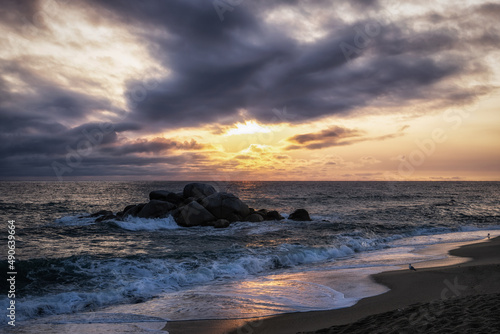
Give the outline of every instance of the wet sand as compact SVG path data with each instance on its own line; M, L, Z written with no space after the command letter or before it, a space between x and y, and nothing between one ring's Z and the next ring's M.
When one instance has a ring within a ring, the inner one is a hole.
M439 266L430 263L427 267L424 263L414 264L418 271L400 270L380 273L373 276L374 281L390 288L389 292L376 296L363 299L352 307L334 310L286 314L263 318L234 320L209 320L169 322L164 329L171 334L193 333L206 334L239 333L268 334L295 333L300 332L335 333L344 331L349 333L366 332L381 332L386 333L394 331L425 332L462 332L468 329L475 331L482 331L489 328L494 332L500 329L497 318L491 316L498 314L500 298L500 237L482 242L462 246L449 252L453 256L469 258L468 262L445 266Z

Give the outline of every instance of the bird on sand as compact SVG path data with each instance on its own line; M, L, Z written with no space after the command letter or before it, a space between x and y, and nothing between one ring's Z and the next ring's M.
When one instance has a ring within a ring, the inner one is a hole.
M409 265L409 269L413 271L417 271L410 263Z

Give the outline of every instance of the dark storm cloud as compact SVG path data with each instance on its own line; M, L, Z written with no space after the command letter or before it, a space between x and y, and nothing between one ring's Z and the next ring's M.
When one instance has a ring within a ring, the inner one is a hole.
M104 97L98 97L76 92L69 87L62 87L52 81L52 78L45 73L38 73L25 67L24 64L35 59L28 57L8 61L0 60L0 70L3 75L11 75L28 87L29 89L13 93L12 90L5 80L0 81L0 107L6 114L21 114L27 117L33 117L37 118L41 115L48 120L50 119L75 120L79 120L84 119L97 110L116 110L112 103ZM22 123L17 125L22 126Z
M337 126L324 130L323 130L318 133L311 133L293 136L287 140L293 142L300 144L307 144L311 142L330 140L337 142L345 138L361 136L361 132L357 130L349 129L342 127Z
M198 154L184 154L180 155L172 155L161 157L149 157L127 156L110 158L105 156L97 157L90 157L83 159L81 163L62 174L60 180L69 180L86 176L94 177L105 176L142 176L165 177L182 169L191 162L205 159L205 156ZM29 159L18 157L8 157L0 167L0 178L14 178L39 177L47 179L56 179L56 172L53 167L54 162L58 162L62 164L64 160L51 158L44 156L36 156ZM16 168L9 167L14 164ZM30 174L25 173L30 170Z
M385 135L374 137L370 137L364 136L366 132L355 129L349 129L344 127L334 126L319 132L296 135L287 139L287 141L293 143L284 149L289 150L306 149L313 150L337 146L353 145L354 144L367 141L381 141L395 138L403 136L405 130L410 126L404 125L397 132Z
M272 25L266 24L263 18L266 11L284 5L283 1L244 3L227 12L222 23L210 2L174 1L158 3L141 3L130 1L95 1L114 14L114 18L119 24L133 23L137 32L149 46L152 54L172 71L169 76L160 81L157 87L149 91L143 102L130 104L133 120L169 127L206 125L213 122L230 123L240 118L239 111L246 108L249 116L264 122L284 122L272 113L273 108L287 106L296 116L293 122L300 122L330 115L350 113L381 99L390 104L404 104L414 100L436 98L450 105L467 102L467 91L461 92L465 99L457 102L454 96L444 94L435 89L435 85L448 78L465 74L470 70L468 54L457 54L447 59L439 55L455 49L459 51L466 49L468 44L483 39L486 44L494 40L494 35L475 36L475 41L464 39L463 33L450 28L413 33L406 22L385 22L366 17L348 25L338 21L325 38L306 44L300 43ZM361 0L351 4L355 8L378 7L377 1ZM166 30L168 34L147 34L153 28ZM129 81L129 96L133 96L136 82ZM356 66L349 62L358 58L364 60ZM325 6L317 3L307 2L307 6ZM439 21L450 20L444 15ZM296 0L296 6L305 4Z
M116 143L117 139L117 133L125 131L138 129L137 125L124 123L123 124L99 123L87 123L73 128L69 128L57 123L45 123L40 121L29 119L25 124L21 118L18 118L13 121L25 125L18 128L18 132L5 132L0 135L0 157L5 158L11 156L31 156L35 155L62 156L72 149L76 150L79 143L90 141L93 146L98 147L110 144Z
M141 139L130 142L124 143L114 147L106 147L100 150L103 153L110 154L114 156L119 155L119 156L131 154L141 153L158 154L173 150L200 150L209 146L197 143L195 140L181 142L164 138L156 138L152 140Z

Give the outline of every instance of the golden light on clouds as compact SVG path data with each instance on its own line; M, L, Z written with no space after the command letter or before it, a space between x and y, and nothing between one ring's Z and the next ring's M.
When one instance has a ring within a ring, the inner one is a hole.
M270 127L264 126L259 124L254 120L250 120L252 121L247 121L244 123L237 122L223 135L228 136L246 134L267 133L271 132L271 131Z
M108 98L117 108L127 109L126 84L129 79L144 80L154 78L162 78L168 75L169 71L160 65L149 53L144 44L125 27L108 24L104 21L96 25L95 18L76 4L60 4L55 1L41 1L40 10L33 16L37 19L31 24L28 18L23 18L26 22L23 29L6 33L11 47L0 49L0 58L7 60L25 59L25 67L54 84L69 88L75 92ZM22 90L27 85L20 80L13 80ZM89 121L99 120L99 115L94 115ZM101 120L110 114L103 113Z
M87 169L71 168L74 175L109 175L109 170L120 170L117 178L144 174L148 178L201 179L223 174L232 179L273 180L426 180L443 178L471 180L500 179L499 97L500 75L497 23L500 5L479 0L460 2L439 1L433 4L387 0L332 2L256 3L234 7L222 22L210 3L177 1L146 4L142 2L76 2L42 0L23 3L12 2L0 14L0 114L5 134L5 157L13 167L32 160L31 170L44 166L43 177L53 177L52 162L65 163L68 153L77 149L84 132L106 122L112 123L113 129L82 163ZM22 175L14 168L10 170L12 176Z

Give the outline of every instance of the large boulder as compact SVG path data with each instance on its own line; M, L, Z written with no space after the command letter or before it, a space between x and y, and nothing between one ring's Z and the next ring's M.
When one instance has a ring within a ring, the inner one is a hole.
M178 225L186 227L197 226L202 225L206 225L218 219L213 215L199 203L194 200L186 205L174 211L173 215Z
M181 195L171 192L164 190L157 190L150 192L149 196L150 200L157 200L169 202L174 204L177 205L181 204L184 200L185 199Z
M137 215L138 217L143 218L155 218L166 217L169 212L177 207L172 203L163 201L156 200L152 200L144 206Z
M186 198L193 197L197 199L202 199L209 196L214 194L217 193L217 192L214 187L208 184L200 183L190 183L185 186L183 192L183 197Z
M289 217L289 219L297 221L311 221L311 219L308 212L304 209L296 209Z
M245 217L249 215L249 210L248 206L239 199L239 198L232 194L221 192L210 195L203 199L201 203L209 212L219 219L233 220L236 215L240 217Z

